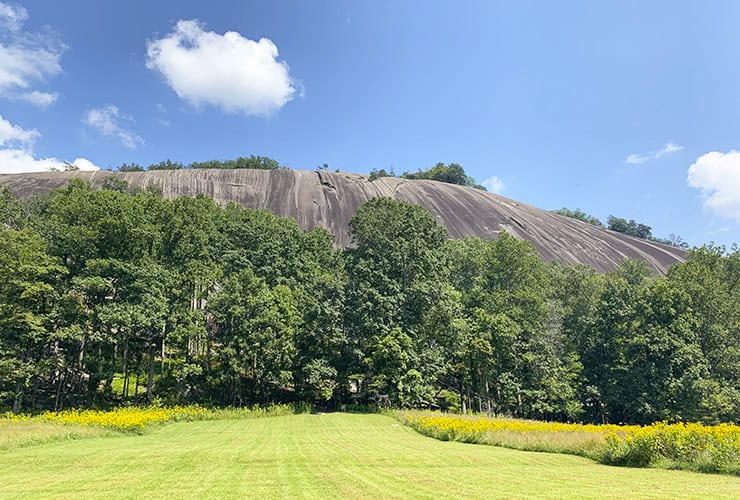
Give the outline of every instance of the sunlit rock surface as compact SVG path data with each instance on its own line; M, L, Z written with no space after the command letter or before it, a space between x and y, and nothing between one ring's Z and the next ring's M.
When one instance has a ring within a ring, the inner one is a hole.
M265 208L276 214L293 218L305 229L323 227L335 235L337 245L343 247L352 244L347 223L361 204L372 198L385 196L423 206L447 229L451 237L460 238L471 236L492 239L502 230L533 243L542 258L547 261L557 260L565 264L588 264L601 271L611 271L626 258L642 258L656 271L664 274L671 264L685 259L686 253L679 249L602 229L497 195L461 186L423 180L407 180L386 177L370 182L366 175L284 169L271 171L242 169L238 170L177 170L121 173L104 171L44 173L0 175L0 184L8 184L20 196L46 192L63 186L72 178L88 179L98 188L107 176L114 175L125 180L132 186L160 186L165 197L192 196L202 193L221 203L234 201L251 208Z

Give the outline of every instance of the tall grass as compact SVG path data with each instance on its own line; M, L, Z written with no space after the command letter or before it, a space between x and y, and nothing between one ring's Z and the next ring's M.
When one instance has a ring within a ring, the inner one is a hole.
M14 421L0 418L0 451L25 447L57 441L99 437L110 435L112 431L98 427L78 425L61 425L52 423L31 421Z
M740 426L725 424L714 426L704 426L700 424L674 424L658 423L647 426L625 426L557 423L443 414L431 412L400 411L395 414L399 420L424 435L438 439L501 446L523 450L574 454L587 457L606 464L644 467L648 466L740 475Z
M127 407L108 410L69 410L58 412L44 412L32 415L28 414L0 414L0 449L10 449L59 440L102 436L120 433L143 434L155 426L169 422L209 420L244 419L287 415L311 411L309 405L271 405L246 408L207 408L199 406L153 407Z

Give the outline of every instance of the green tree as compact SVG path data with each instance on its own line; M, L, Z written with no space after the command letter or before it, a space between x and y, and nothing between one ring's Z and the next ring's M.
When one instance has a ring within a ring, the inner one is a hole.
M46 253L45 244L38 235L28 229L17 230L0 227L0 401L11 403L13 411L17 413L23 409L25 396L29 393L40 378L53 371L57 359L52 348L55 333L52 327L53 316L59 299L59 294L55 287L64 273L64 269L56 259Z
M620 218L610 215L607 220L608 225L608 229L632 236L644 239L650 239L652 236L651 227L641 223L636 222L632 219L628 221L624 218Z
M400 404L413 404L426 397L432 380L419 380L421 372L418 361L422 356L418 353L423 349L419 329L425 314L439 295L440 284L445 282L443 254L446 231L421 207L384 198L376 198L361 207L349 222L355 247L348 251L347 324L349 335L353 340L353 349L357 371L366 371L366 387L376 394L385 394Z
M152 171L157 170L177 170L185 168L183 164L179 162L174 162L169 159L157 163L149 165L146 169Z
M290 381L295 349L293 338L299 317L291 290L282 284L272 289L248 268L231 276L224 282L223 287L213 298L210 308L215 322L217 342L222 345L216 358L220 371L219 387L222 400L231 404L243 405L251 401L268 402L276 396L279 389Z
M564 207L553 211L554 213L582 221L601 228L605 227L603 223L596 217L589 214L579 209L573 210Z
M477 183L472 177L467 175L463 167L456 163L445 164L440 162L433 167L424 171L420 170L415 173L404 172L401 177L407 179L425 179L454 184L471 187L485 191L485 187Z
M128 163L124 163L119 166L117 170L120 172L140 172L145 170L146 169L142 166L135 163L126 164Z
M688 261L672 267L667 278L671 284L684 292L697 321L694 329L701 351L707 360L709 375L703 382L707 392L700 404L704 412L704 419L711 421L732 421L740 418L740 345L737 340L740 329L740 250L734 246L730 251L718 246L707 246L690 250Z
M477 394L484 388L488 397L492 397L495 411L521 416L538 417L575 417L579 413L576 391L569 383L577 377L580 366L573 358L560 328L559 319L548 304L551 288L548 273L531 243L518 240L503 231L497 240L490 242L485 254L482 278L470 291L466 300L466 308L473 312L472 321L478 337L491 344L483 350L492 352L492 360L486 370L480 370L485 378L477 383Z

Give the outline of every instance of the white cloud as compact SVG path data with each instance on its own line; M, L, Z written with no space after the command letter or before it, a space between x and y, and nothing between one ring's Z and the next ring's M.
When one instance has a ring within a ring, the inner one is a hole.
M704 196L704 206L718 215L740 221L740 152L733 150L727 153L711 152L700 156L688 169L687 183L689 187L700 189Z
M56 158L46 158L38 159L33 156L31 152L19 149L0 149L0 174L5 174L35 172L45 172L59 170L64 170L67 163ZM98 170L99 168L90 161L84 158L77 158L71 163L81 170Z
M228 112L242 112L248 115L264 116L273 113L293 99L296 89L286 62L277 60L279 50L269 38L262 38L258 41L251 40L236 32L230 31L223 34L204 31L201 23L197 20L179 20L174 31L162 38L147 42L146 67L161 74L179 97L196 106L207 104L219 107Z
M22 25L28 18L28 14L25 8L19 6L15 6L0 2L0 27L12 31L18 31Z
M101 169L91 161L84 158L76 158L72 163L72 165L76 166L79 170L84 171L93 171Z
M120 122L123 120L128 121L134 120L130 117L121 113L115 105L107 105L102 107L90 109L86 112L82 120L84 124L88 125L96 130L104 136L118 139L124 146L131 149L135 149L144 143L144 139L134 132L123 127Z
M31 172L39 172L65 169L66 162L53 157L38 159L34 156L32 149L34 141L40 137L40 133L36 129L26 130L11 123L0 116L0 174ZM85 158L77 158L71 163L81 170L99 170L97 166Z
M491 192L496 194L500 194L505 188L504 182L499 178L495 176L491 176L483 181L483 186L487 188L487 190Z
M30 146L40 135L38 131L34 129L30 130L26 130L16 125L11 124L0 115L0 146L21 145Z
M53 170L61 164L56 158L36 159L30 152L19 149L2 149L0 152L0 173L6 174L11 173L38 172Z
M668 154L676 152L684 149L684 147L668 141L661 149L647 153L631 154L625 159L626 163L633 164L641 164L651 160L657 159Z
M52 104L56 101L58 97L58 93L50 92L30 91L32 92L25 92L17 95L17 99L26 101L37 106L42 107L46 107Z
M23 32L21 28L28 17L27 10L0 2L0 94L8 98L25 100L39 106L47 106L56 100L56 94L29 90L33 85L45 81L47 78L61 73L60 58L66 47L51 32L35 33Z

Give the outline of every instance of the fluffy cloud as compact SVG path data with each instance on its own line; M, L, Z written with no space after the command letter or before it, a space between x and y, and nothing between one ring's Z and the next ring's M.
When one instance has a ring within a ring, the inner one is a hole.
M92 171L99 170L99 167L89 160L82 158L76 158L71 164L78 168L79 170L84 171Z
M5 174L35 172L62 171L68 168L68 163L56 158L46 158L38 159L33 156L31 152L18 149L0 149L0 174ZM77 158L71 164L80 170L99 170L99 168L90 161L84 158Z
M499 178L495 176L491 176L483 181L483 186L489 191L496 194L500 194L505 188L504 182Z
M42 33L26 33L21 29L28 16L26 9L0 2L0 94L8 98L25 100L39 106L47 106L56 100L57 94L30 90L33 85L61 72L60 58L65 49L64 45L48 32Z
M626 163L633 164L641 164L651 160L657 159L668 154L676 152L684 149L684 147L668 141L661 149L647 153L631 154L625 159Z
M21 145L30 146L40 135L36 129L26 130L16 125L11 124L0 115L0 146Z
M732 150L728 153L712 152L702 155L689 167L687 182L689 187L700 189L704 196L704 206L718 215L740 221L740 152Z
M82 119L83 123L91 127L104 136L118 139L126 148L135 149L145 141L134 132L125 128L121 124L122 121L132 121L134 120L130 117L121 113L115 105L109 105L98 108L94 108L87 111Z
M53 157L38 159L34 157L32 149L34 141L41 136L36 129L26 130L11 123L0 116L0 174L64 170L68 167L68 163ZM77 158L71 164L80 170L99 170L97 166L85 158Z
M207 104L217 106L228 112L242 112L248 115L264 116L273 113L293 99L296 89L286 62L277 60L279 50L270 39L264 38L254 41L232 31L221 34L205 31L198 20L179 20L174 31L163 38L147 42L146 67L161 74L179 97L196 106Z

